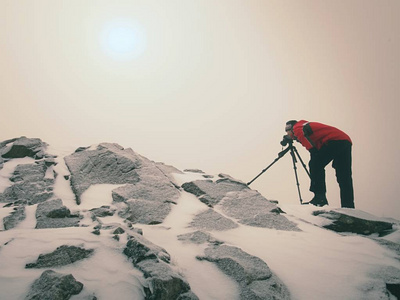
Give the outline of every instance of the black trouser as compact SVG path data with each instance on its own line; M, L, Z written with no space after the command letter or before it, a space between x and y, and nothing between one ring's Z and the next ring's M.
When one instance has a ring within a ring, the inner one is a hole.
M322 146L320 150L313 149L310 151L311 157L309 164L310 169L311 181L310 191L317 193L326 193L325 172L325 166L333 161L332 167L336 170L336 176L340 189L341 207L354 208L354 197L352 177L352 171L351 167L352 163L352 157L351 152L352 146L350 142L345 140L339 141L330 141L326 144Z

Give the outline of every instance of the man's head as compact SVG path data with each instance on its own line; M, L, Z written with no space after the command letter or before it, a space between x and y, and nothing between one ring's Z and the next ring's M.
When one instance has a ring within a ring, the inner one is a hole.
M286 121L285 130L287 134L290 138L294 139L293 126L298 122L295 120L291 120L287 122Z

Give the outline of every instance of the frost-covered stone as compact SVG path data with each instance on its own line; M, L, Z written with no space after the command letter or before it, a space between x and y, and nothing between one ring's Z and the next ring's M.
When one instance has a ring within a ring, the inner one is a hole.
M72 274L66 275L54 272L53 270L48 270L43 272L39 279L35 280L35 281L32 285L28 294L25 298L25 300L66 300L70 299L71 296L79 294L83 288L83 283L76 281Z
M219 242L211 236L211 234L199 230L197 231L191 232L186 234L178 235L178 240L185 242L197 244L212 243L221 243L223 242Z
M80 216L71 214L70 210L64 206L61 199L56 199L50 200L39 204L36 210L36 218L37 222L36 225L36 229L49 228L54 228L75 227L79 226Z
M54 251L52 253L44 254L39 255L37 262L33 263L26 264L25 268L53 268L68 265L80 260L86 259L92 255L94 251L93 249L85 249L80 247L64 245L59 247Z
M119 214L121 216L134 223L153 224L158 224L162 222L169 213L171 209L170 203L175 203L179 196L179 192L166 174L168 167L162 164L157 164L137 154L130 149L125 149L116 144L102 143L96 148L81 149L73 154L65 158L66 163L71 173L71 184L76 196L77 202L79 205L81 195L90 185L97 184L127 184L112 191L113 202L126 202L128 207Z
M134 183L140 180L137 170L142 164L141 158L130 149L125 149L116 144L102 143L95 150L87 149L77 152L65 157L64 159L71 174L71 185L76 197L77 202L79 205L81 201L80 196L93 184L119 184Z
M223 178L215 182L211 180L198 180L182 184L182 187L185 191L193 194L199 198L199 200L211 207L215 206L217 204L225 197L227 193L235 191L240 191L248 188L245 184L238 181L234 181L229 178Z
M237 219L239 223L251 226L291 231L292 230L299 231L297 225L290 221L284 216L280 214L281 211L275 202L269 201L256 191L245 189L240 191L227 193L218 206L223 212L227 216Z
M354 210L348 209L338 209L329 211L323 210L314 212L314 215L323 217L332 221L330 224L324 225L325 228L338 232L348 232L360 234L365 235L370 235L375 233L381 236L390 233L393 228L392 223L388 222L366 213L359 211L355 212Z
M138 263L137 266L143 273L144 276L147 280L149 287L144 289L146 295L145 299L152 300L164 300L177 299L181 294L185 294L190 291L190 287L188 283L181 275L176 272L166 263L162 261L152 260L145 260Z
M134 265L144 260L148 259L152 259L161 260L166 262L170 262L170 256L166 250L152 243L139 234L135 234L130 236L130 238L123 252L130 259L131 259Z
M144 289L146 295L145 299L154 300L160 300L177 299L182 294L183 299L199 299L192 293L190 293L190 286L183 276L174 271L169 264L170 262L170 256L165 249L162 248L153 244L140 235L134 234L128 242L124 250L124 254L132 261L133 265L143 272L143 274L147 281L147 285ZM191 296L191 298L183 298Z
M44 162L42 161L32 164L21 164L16 167L10 179L14 184L6 188L4 192L0 196L0 202L8 202L6 203L21 201L31 205L43 202L49 199L53 196L53 188L54 180L45 178L47 168Z
M152 225L158 224L162 223L171 210L171 203L163 203L151 201L141 200L128 200L126 209L120 211L119 216L124 218L133 223L138 223Z
M272 273L268 266L264 261L257 257L250 255L239 248L226 245L213 245L207 248L206 248L204 256L199 256L198 259L205 260L215 263L223 272L235 280L239 285L241 292L240 299L290 299L290 294L285 285L281 282L277 276Z
M14 228L22 221L26 218L25 207L23 206L18 206L17 208L16 206L9 216L6 216L3 220L4 229L7 230Z
M223 216L210 208L210 209L200 213L195 216L189 226L196 228L210 231L215 230L220 231L233 229L238 227L238 224L231 220Z

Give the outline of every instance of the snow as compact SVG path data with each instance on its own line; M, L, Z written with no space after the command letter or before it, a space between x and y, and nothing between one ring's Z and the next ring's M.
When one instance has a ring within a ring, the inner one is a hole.
M400 262L395 259L395 254L372 240L361 236L338 234L319 227L330 221L311 214L318 209L312 206L292 205L279 206L286 212L287 218L296 223L301 231L283 231L239 225L237 229L210 232L212 236L226 243L237 247L264 260L275 274L282 280L291 292L293 299L301 300L318 299L363 299L362 287L372 280L373 272L385 265L400 268ZM32 283L45 270L24 269L25 264L34 262L40 254L51 252L63 244L73 245L96 250L91 258L53 270L65 274L71 274L84 284L84 289L79 295L73 296L72 300L82 299L94 293L98 299L144 299L143 287L146 283L140 271L134 268L122 253L127 234L121 236L120 242L112 239L112 233L103 231L100 236L92 234L93 224L88 216L81 223L91 226L56 229L35 229L35 213L37 205L26 207L27 218L14 229L0 232L0 299L23 299ZM188 227L194 215L209 208L191 194L181 191L181 196L164 222L158 225L148 225L134 224L135 228L143 229L143 236L155 244L166 249L171 256L171 265L184 275L194 292L201 300L230 299L238 299L238 285L210 262L197 260L195 256L202 255L206 245L189 244L178 240L178 235L196 230ZM55 180L54 192L71 211L79 210L84 214L87 210L104 205L115 206L112 202L111 191L120 185L93 185L82 196L82 204L78 206L75 202L69 183L65 176L70 175L61 157L70 153L62 154L56 159L58 163L53 169L59 174ZM33 163L28 158L6 162L0 173L0 187L4 189L9 184L8 179L17 163ZM206 179L200 174L187 172L182 174L174 174L175 181L179 184L198 179ZM125 224L117 215L101 218L102 224L115 224L124 228ZM13 208L0 208L1 219L11 212ZM398 231L387 237L388 240L399 241ZM366 217L362 212L353 212L361 216Z

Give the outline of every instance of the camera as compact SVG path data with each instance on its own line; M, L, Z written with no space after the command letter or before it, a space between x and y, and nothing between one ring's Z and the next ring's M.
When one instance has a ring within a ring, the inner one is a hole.
M279 143L283 146L285 146L289 144L291 145L293 142L293 141L288 135L284 135L282 141Z

